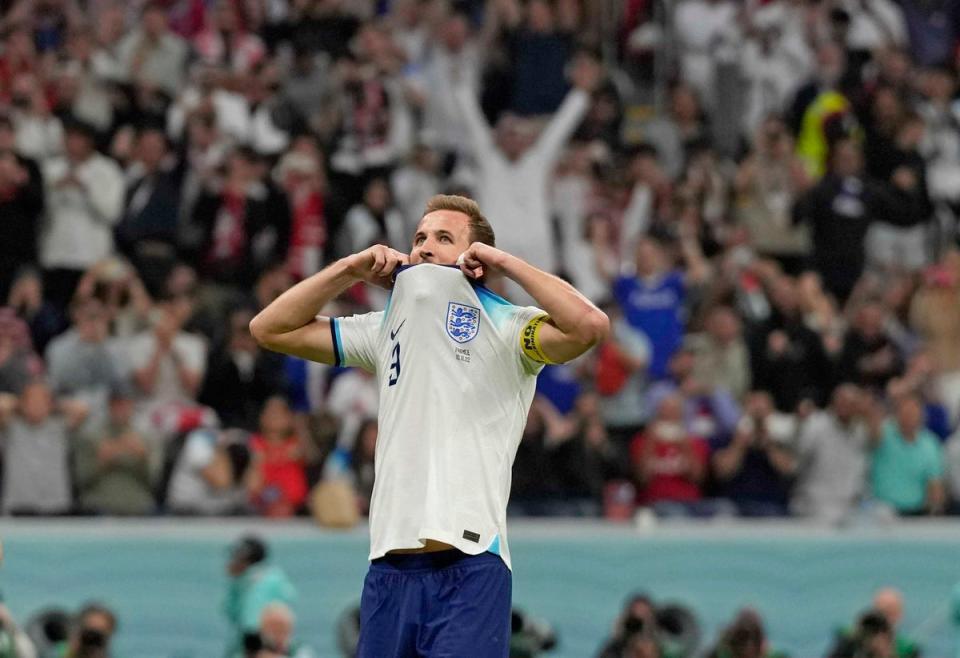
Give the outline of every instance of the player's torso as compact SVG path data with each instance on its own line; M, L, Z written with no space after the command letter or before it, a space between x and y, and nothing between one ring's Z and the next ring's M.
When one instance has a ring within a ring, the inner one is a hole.
M457 268L425 264L404 269L399 275L384 317L384 325L378 338L378 374L382 419L397 422L426 420L439 421L451 432L462 431L463 423L484 424L509 413L517 403L518 367L515 354L481 301L478 292Z

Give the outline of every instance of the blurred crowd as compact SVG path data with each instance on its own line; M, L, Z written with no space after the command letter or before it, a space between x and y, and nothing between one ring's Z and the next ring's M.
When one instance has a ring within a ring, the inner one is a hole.
M501 248L568 279L612 316L612 338L575 363L545 368L514 470L513 513L638 516L797 515L835 521L956 512L960 489L960 337L960 104L957 99L960 3L953 0L679 0L675 2L546 0L9 0L0 3L0 333L0 419L4 462L0 509L8 514L314 514L332 524L348 525L365 512L373 481L378 390L372 376L264 352L248 334L249 319L285 289L335 259L381 241L405 252L429 196L444 191L475 197L491 221ZM324 312L341 315L384 308L385 292L357 286ZM519 304L531 300L509 281L490 285Z

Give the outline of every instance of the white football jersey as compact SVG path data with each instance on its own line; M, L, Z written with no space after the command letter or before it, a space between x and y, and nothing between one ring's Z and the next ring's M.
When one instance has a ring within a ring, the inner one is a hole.
M506 510L510 490L512 465L535 391L536 376L543 365L530 357L530 328L546 316L541 309L515 306L468 279L458 268L429 264L404 267L398 274L386 311L332 320L337 365L358 366L376 374L380 390L379 432L375 456L375 479L370 511L371 561L395 549L421 548L427 539L448 543L468 555L494 551L511 567L506 535ZM526 328L526 352L522 340Z

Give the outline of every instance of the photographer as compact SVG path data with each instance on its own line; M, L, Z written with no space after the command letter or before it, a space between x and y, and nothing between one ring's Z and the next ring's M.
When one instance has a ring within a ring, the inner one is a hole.
M835 645L829 654L829 658L896 658L898 654L895 647L894 636L894 631L886 617L880 612L876 610L869 610L861 616L853 630L848 633L843 633L838 637Z
M231 645L227 652L227 656L249 656L248 646L258 650L257 639L264 639L260 636L264 613L270 605L278 603L290 604L296 596L296 590L283 570L267 563L268 551L263 541L253 536L247 536L240 539L231 547L227 569L230 579L223 610L232 629ZM261 654L252 653L258 658L267 658Z
M652 599L645 594L639 593L628 598L623 610L614 625L613 633L598 654L596 658L623 658L627 656L649 658L666 658L658 639L658 628L655 609Z
M111 657L110 648L110 642L117 629L117 620L115 614L104 605L97 603L87 603L77 615L76 622L64 652L60 654L66 658L107 658Z
M297 658L314 658L315 654L310 648L301 644L293 639L295 616L286 604L279 602L275 602L267 605L261 612L259 630L255 633L249 633L244 636L244 658L278 658L282 657Z

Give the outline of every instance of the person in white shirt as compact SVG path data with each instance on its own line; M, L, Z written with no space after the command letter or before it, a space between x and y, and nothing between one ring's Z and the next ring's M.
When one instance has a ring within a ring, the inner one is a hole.
M128 356L133 369L133 378L139 390L143 409L149 412L169 403L181 403L192 405L195 401L205 373L207 346L202 337L181 330L193 311L190 302L184 299L163 301L158 305L159 311L153 322L153 328L136 335L128 342Z
M90 126L78 120L66 126L65 155L48 161L43 168L43 177L46 187L47 222L41 239L40 262L46 271L45 288L49 297L56 303L64 305L68 302L84 272L98 262L112 254L114 249L113 227L120 219L124 204L125 184L122 170L115 161L98 153L94 148L95 130Z
M454 12L443 19L437 35L427 50L423 63L412 77L411 83L422 99L423 130L434 137L438 150L444 154L461 154L469 150L470 144L465 117L459 107L456 99L448 90L458 86L466 89L475 96L479 93L484 43L472 36L468 16Z
M602 72L600 65L588 56L580 56L571 70L574 87L536 141L531 143L522 120L511 116L503 117L497 125L496 141L484 119L477 99L469 88L460 86L454 92L467 129L473 157L479 169L476 190L478 201L493 218L494 227L505 250L548 272L556 272L557 264L551 225L549 185L555 165L566 142L588 110L591 92L599 83Z
M416 230L410 256L379 244L340 260L285 292L250 322L251 333L266 348L320 362L364 368L377 376L380 400L375 482L370 512L371 563L361 602L360 658L378 658L439 655L506 658L509 652L511 579L505 516L512 466L535 389L536 375L545 363L562 363L580 356L609 333L609 318L569 284L494 246L494 232L474 201L462 197L439 195L431 199ZM320 308L359 280L392 289L385 312L341 318L319 316ZM514 306L483 287L487 274L502 274L525 290L543 308Z

